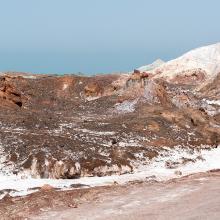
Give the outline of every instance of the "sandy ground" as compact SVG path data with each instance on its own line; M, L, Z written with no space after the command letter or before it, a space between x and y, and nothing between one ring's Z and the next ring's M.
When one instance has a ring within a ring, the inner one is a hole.
M125 220L129 219L132 220L136 219L141 220L152 219L179 219L220 219L220 173L206 174L199 174L177 180L173 180L166 182L149 184L149 183L128 185L128 187L117 188L113 188L100 194L96 198L86 201L78 206L78 208L71 208L46 212L42 213L37 216L32 216L31 219L36 220L84 220Z

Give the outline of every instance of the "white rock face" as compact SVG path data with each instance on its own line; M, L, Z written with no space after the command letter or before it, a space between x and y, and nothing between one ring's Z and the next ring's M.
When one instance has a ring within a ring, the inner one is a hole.
M150 71L160 66L166 62L162 61L164 60L158 59L157 60L153 62L153 63L148 65L142 66L136 69L142 72L146 71Z
M220 43L219 43L211 45L202 47L190 51L178 58L170 61L166 63L155 69L154 70L153 72L158 74L154 77L165 77L169 79L171 79L180 74L190 70L200 69L204 70L207 74L207 78L214 78L220 71Z

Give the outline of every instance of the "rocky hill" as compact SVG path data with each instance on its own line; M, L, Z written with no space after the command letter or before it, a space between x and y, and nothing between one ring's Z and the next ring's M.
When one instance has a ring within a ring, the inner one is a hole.
M207 46L206 46L192 50L190 51L178 58L165 63L154 70L154 74L156 74L156 77L163 77L170 80L182 76L198 78L208 78L206 79L212 78L212 79L216 77L216 76L220 71L220 43L219 43L211 45Z
M1 175L10 175L31 176L35 178L77 178L85 176L103 176L107 175L131 173L140 166L147 166L153 159L161 157L170 150L175 148L187 150L190 155L204 148L212 149L218 146L220 142L220 129L219 72L218 53L219 44L211 46L195 50L173 61L167 63L155 69L155 72L162 71L156 75L149 73L137 71L131 74L111 75L103 75L90 77L71 75L62 76L44 75L33 75L8 73L0 75L0 133ZM165 161L165 166L172 168L192 161L192 159L183 156L176 161ZM198 77L203 84L197 83ZM193 160L203 160L200 156L198 158Z

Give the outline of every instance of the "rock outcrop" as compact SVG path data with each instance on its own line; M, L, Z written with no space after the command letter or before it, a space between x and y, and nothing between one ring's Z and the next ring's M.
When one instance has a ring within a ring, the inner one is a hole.
M19 107L22 107L22 100L21 93L17 90L16 89L11 83L10 85L10 77L1 77L0 80L0 99L2 104L9 105L13 104Z

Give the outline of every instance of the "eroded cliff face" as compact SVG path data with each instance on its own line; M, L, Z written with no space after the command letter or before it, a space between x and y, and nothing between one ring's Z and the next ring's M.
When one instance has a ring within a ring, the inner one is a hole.
M44 178L78 178L82 176L99 176L129 173L139 166L148 164L151 160L167 149L178 146L192 150L199 150L205 146L216 147L220 142L220 115L219 88L215 81L220 79L218 74L216 80L205 83L203 72L199 71L191 74L187 73L186 77L182 76L176 80L167 82L164 78L154 78L148 73L136 72L132 74L93 76L95 77L69 76L61 76L14 74L7 74L0 76L0 152L3 158L1 164L3 172L10 172ZM202 81L205 86L200 86Z

